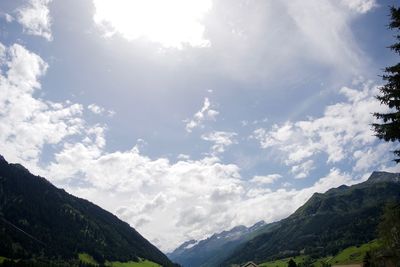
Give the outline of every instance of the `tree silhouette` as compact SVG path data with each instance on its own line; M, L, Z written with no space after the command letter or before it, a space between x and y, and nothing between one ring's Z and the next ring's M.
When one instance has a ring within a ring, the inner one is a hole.
M400 203L390 203L386 205L384 214L383 215L383 219L380 223L378 227L379 234L380 240L386 250L393 254L394 257L398 260L400 260Z
M288 267L297 267L297 266L296 262L292 259L290 259L288 263Z
M377 137L386 141L392 141L390 142L400 141L400 63L396 64L396 65L385 68L385 73L382 77L386 84L380 88L380 94L376 97L383 104L387 105L391 110L387 113L374 113L374 116L382 121L382 123L374 123L373 126ZM400 29L400 9L393 6L391 9L391 21L389 25L389 28L396 31L395 37L398 42L388 47L400 56L400 35L398 32ZM398 157L394 161L400 164L400 148L392 152Z

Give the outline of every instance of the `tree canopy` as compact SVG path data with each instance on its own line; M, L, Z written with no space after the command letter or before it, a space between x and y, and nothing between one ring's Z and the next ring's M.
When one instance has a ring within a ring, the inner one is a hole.
M373 126L377 137L386 141L400 141L400 63L396 64L396 65L385 68L385 73L382 77L386 84L380 88L380 94L376 97L383 104L387 105L391 110L387 113L374 113L374 116L382 122L380 123L374 123ZM395 31L395 37L397 42L389 47L391 50L400 55L400 36L399 32L400 28L400 8L391 7L391 20L389 26L389 28ZM400 149L393 151L397 158L393 161L400 164Z
M292 259L290 259L288 263L288 267L297 267L297 266L296 262Z

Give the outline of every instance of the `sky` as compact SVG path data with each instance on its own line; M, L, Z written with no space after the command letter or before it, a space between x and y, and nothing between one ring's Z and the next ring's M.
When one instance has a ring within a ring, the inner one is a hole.
M75 195L89 200L122 218L164 252L170 252L184 241L204 239L214 233L240 225L251 225L259 221L274 222L291 214L316 192L323 192L343 184L349 185L366 180L373 170L399 172L391 153L399 144L379 141L370 127L374 120L372 113L389 111L375 99L382 84L383 69L398 62L396 55L386 48L394 42L394 32L388 31L389 7L397 1L375 0L235 0L128 0L1 0L0 5L0 153L10 162L21 163L33 173L45 177L57 186Z

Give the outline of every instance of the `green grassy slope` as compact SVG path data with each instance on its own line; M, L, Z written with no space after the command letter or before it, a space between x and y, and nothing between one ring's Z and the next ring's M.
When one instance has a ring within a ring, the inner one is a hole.
M294 261L298 264L303 263L307 260L312 261L314 267L321 267L322 262L328 263L332 265L342 265L362 263L362 261L366 253L367 252L373 249L379 248L379 243L375 240L368 243L364 244L360 246L352 246L345 249L340 252L334 256L330 256L316 259L313 259L308 256L303 255L301 256L292 257ZM288 261L292 258L286 258L262 263L258 266L263 267L288 267Z
M379 244L376 240L371 242L367 243L360 246L353 246L345 249L339 253L334 257L327 262L331 263L333 265L339 264L342 265L356 263L361 263L366 253L367 252L373 249L379 248Z
M160 265L150 261L146 260L141 260L143 261L135 262L114 262L110 262L106 263L106 266L113 267L161 267Z
M95 265L99 265L97 261L90 255L86 253L79 253L78 256L79 261L80 261L87 264Z

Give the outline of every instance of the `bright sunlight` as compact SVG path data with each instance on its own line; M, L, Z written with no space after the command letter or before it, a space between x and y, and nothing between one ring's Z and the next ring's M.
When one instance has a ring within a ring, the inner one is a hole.
M202 19L211 8L212 4L211 0L107 0L94 0L96 10L94 18L95 22L103 28L106 36L112 36L117 33L121 34L125 39L132 40L142 38L152 42L160 43L163 47L181 48L186 44L199 47L209 46L209 41L204 38L204 27L201 23Z

